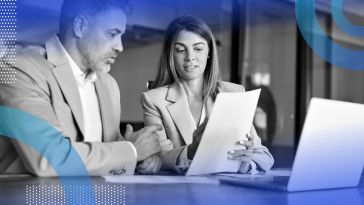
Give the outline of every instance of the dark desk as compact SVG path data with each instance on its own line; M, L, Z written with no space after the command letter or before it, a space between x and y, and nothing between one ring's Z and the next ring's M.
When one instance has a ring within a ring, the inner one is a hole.
M113 188L114 190L125 190L125 205L144 204L169 205L174 205L187 204L191 205L198 204L205 205L210 204L214 205L227 204L245 204L249 205L276 204L287 204L291 205L302 204L314 204L361 205L364 201L364 183L358 188L294 193L288 193L245 188L221 184L220 185L206 184L127 184L123 185L106 183L102 177L92 177L94 186L99 186L95 191L98 198L108 196L109 199L104 199L100 201L104 204L123 204L123 196L119 193L109 193L101 191L102 187ZM1 176L0 181L0 204L32 204L26 191L32 186L41 187L59 186L61 182L56 178L15 177L6 178ZM43 197L47 197L55 200L56 195L45 192ZM33 199L38 196L32 195ZM64 204L60 202L57 204Z

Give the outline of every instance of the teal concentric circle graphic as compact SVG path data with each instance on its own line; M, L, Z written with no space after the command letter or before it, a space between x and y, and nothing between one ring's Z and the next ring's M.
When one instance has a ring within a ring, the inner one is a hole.
M92 181L84 164L77 152L67 138L63 136L63 134L46 122L26 112L12 108L0 106L0 135L16 140L32 148L48 161L59 177L65 193L67 204L80 204L79 196L74 192L73 187L76 186L83 186L82 204L95 204L95 195L93 191Z
M354 37L364 37L364 27L355 25L349 22L344 15L343 4L343 0L335 0L333 1L332 2L332 15L334 20L336 24L341 30L350 35Z
M295 9L297 22L299 29L308 45L312 48L313 51L326 61L338 67L353 70L364 70L364 50L356 50L344 47L332 40L328 38L326 34L321 27L318 20L315 9L315 0L296 0L296 5ZM348 34L354 37L364 37L364 28L350 23L345 17L343 13L343 0L333 0L332 3L332 16L339 28ZM327 50L327 48L331 48L335 53L334 57Z

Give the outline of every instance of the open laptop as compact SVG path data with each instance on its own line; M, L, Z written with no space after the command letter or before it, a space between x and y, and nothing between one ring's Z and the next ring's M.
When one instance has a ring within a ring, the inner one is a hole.
M360 104L323 99L313 98L310 103L301 136L299 144L290 176L273 176L269 175L260 177L238 178L227 177L221 179L222 182L237 185L259 188L281 190L290 192L299 191L351 187L355 187L359 184L364 163L364 105Z

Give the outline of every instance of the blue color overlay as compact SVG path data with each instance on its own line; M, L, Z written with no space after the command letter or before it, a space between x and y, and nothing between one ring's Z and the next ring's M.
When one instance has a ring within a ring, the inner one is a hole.
M28 113L12 108L0 106L0 134L16 140L27 145L35 150L50 163L58 175L63 186L68 204L76 204L75 193L71 193L72 185L79 185L88 187L84 193L83 198L85 204L95 204L92 183L87 170L78 154L69 141L57 130L46 122ZM84 177L70 178L64 176L82 176Z

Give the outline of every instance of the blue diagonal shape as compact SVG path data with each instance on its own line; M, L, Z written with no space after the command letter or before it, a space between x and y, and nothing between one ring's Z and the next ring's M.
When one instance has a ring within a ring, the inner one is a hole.
M29 146L35 150L50 163L59 177L62 185L65 192L66 198L68 204L76 204L79 202L76 198L77 196L71 192L73 185L80 185L84 187L83 190L84 190L82 199L84 204L95 204L95 199L91 180L89 176L88 172L76 150L72 146L69 140L63 136L63 134L46 122L26 112L12 108L0 106L0 134L18 141ZM83 176L79 177L70 178L65 176Z

